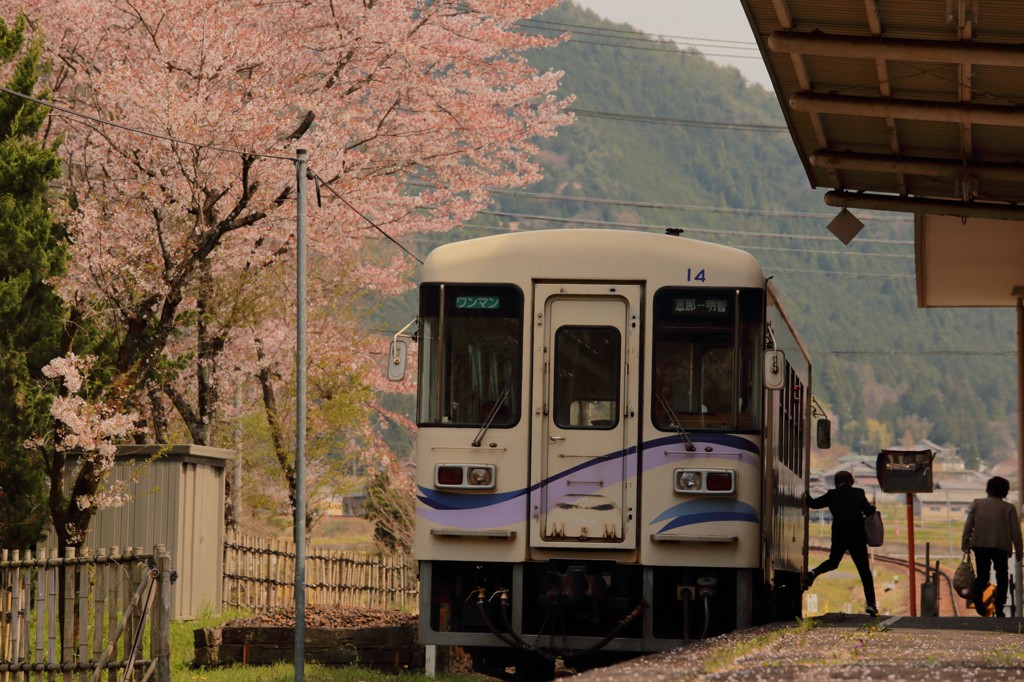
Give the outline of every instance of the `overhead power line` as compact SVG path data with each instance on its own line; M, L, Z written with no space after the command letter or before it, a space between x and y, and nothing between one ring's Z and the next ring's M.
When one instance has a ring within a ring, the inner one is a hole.
M310 171L317 183L318 187L322 186L337 198L347 207L370 225L387 239L420 264L422 265L423 261L402 244L384 230L372 220L356 208L338 192L326 181L314 172Z
M742 59L761 59L760 54L724 54L703 52L697 48L706 47L719 49L749 51L759 49L735 41L733 45L726 41L715 41L710 45L701 44L715 39L688 38L665 36L653 36L645 33L621 31L619 35L604 33L599 28L580 26L572 29L573 25L565 24L566 29L539 25L535 20L524 20L519 22L520 27L542 32L551 30L562 34L568 30L571 34L570 43L652 52L661 52L679 55L689 55L694 54L685 48L693 48L697 54L707 57L724 57ZM583 35L618 41L616 42L603 42L576 37ZM671 42L672 46L666 46L664 42Z
M106 125L149 137L191 146L240 155L294 162L293 157L271 154L263 154L192 141L123 124L79 112L51 101L43 100L0 86L0 91L52 109L78 119L101 125ZM546 199L553 199L628 206L782 217L800 217L829 218L830 214L766 211L751 209L735 209L719 207L698 207L679 205L604 199L593 199L493 188L492 192ZM717 128L757 130L774 132L787 129L782 126L662 118L586 110L576 110L577 115L614 119L678 125L692 125ZM486 211L480 213L502 217L582 224L593 224L649 230L664 230L667 226L637 224ZM311 171L312 176L348 207L377 231L418 262L423 263L419 258L341 196L336 190ZM715 230L699 228L687 228L692 232L706 234L729 234L778 238L829 241L829 237ZM862 244L877 243L910 245L914 242L893 240L875 240L866 238L858 241ZM753 249L769 247L745 247Z
M600 198L501 188L487 188L489 193L530 198L602 205L609 205L642 208L676 210L687 212L714 213L738 215L760 216L778 218L794 218L824 220L830 220L836 216L834 212L813 212L787 211L775 209L754 209L730 207L717 207L656 202ZM860 217L870 216L871 222L908 223L912 220L903 216L881 215L874 212L859 212ZM430 186L425 183L415 183L424 186Z
M582 225L596 225L637 229L653 231L662 231L679 225L661 225L599 220L584 218L549 216L498 211L482 210L479 214L498 217ZM777 233L742 231L734 231L705 228L696 228L686 227L685 231L704 234L725 234L811 241L835 242L835 237L820 235L800 235ZM880 244L903 246L912 246L914 241L884 239L858 238L857 242L861 244L875 243Z
M88 121L95 124L113 127L135 133L143 136L198 148L208 149L246 157L279 160L295 163L295 157L272 154L259 153L192 141L134 127L82 113L50 101L42 100L0 85L0 91L17 97L61 112L73 118ZM308 171L317 181L318 185L326 188L349 208L376 230L422 265L422 261L368 217L357 209L307 166Z
M817 270L797 269L771 268L766 266L762 268L769 272L831 277L838 276L853 278L870 279L880 279L893 280L914 279L915 275L905 275L882 273L866 273L846 271Z
M745 41L673 35L669 34L653 34L635 29L624 29L604 27L595 27L533 18L521 20L519 24L541 25L550 26L575 32L580 30L600 32L602 34L616 34L630 36L635 36L639 39L662 39L678 41L700 41L720 44L724 47L728 45L736 45L738 49L758 49L753 41Z
M568 109L579 116L606 119L688 127L699 127L720 129L778 133L788 132L788 128L782 125L730 122L673 118L609 112L575 108Z
M260 153L232 148L223 147L206 143L201 143L156 132L130 126L76 111L67 106L63 106L52 101L42 100L0 85L0 91L5 93L63 113L78 119L116 128L148 137L193 147L213 150L236 155L279 160L284 160L294 163L295 158L281 155Z
M775 247L756 245L727 244L735 248L751 251L759 251L789 253L798 253L812 255L863 256L875 258L892 258L909 260L914 258L913 254L876 253L872 252L841 250L808 249L789 247ZM739 236L747 236L746 233L730 233L725 234L735 234ZM786 234L772 238L787 238Z
M762 262L762 267L766 272L775 273L784 273L817 276L858 278L867 279L905 280L915 279L915 275L909 274L905 275L889 273L871 273L847 271L780 268L774 268ZM808 250L799 248L734 246L732 247L751 251L760 250L782 251L800 255L819 255L825 253L843 256L850 255L883 255L857 252ZM503 234L513 232L507 226L472 223L463 227ZM408 239L411 243L426 244L440 244L440 240L435 239L433 235L419 235ZM733 234L727 232L721 231L726 234Z

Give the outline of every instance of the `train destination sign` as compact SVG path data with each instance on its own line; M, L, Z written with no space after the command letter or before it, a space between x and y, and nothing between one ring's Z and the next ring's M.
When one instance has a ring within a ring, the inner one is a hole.
M458 296L455 300L455 305L456 309L475 309L496 310L500 308L500 298L497 296Z
M728 313L729 301L723 298L709 298L686 297L674 299L672 312L677 314L694 313L699 313L723 315Z

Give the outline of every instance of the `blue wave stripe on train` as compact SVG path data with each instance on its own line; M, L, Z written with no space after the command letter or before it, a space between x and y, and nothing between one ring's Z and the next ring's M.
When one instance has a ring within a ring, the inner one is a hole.
M665 511L652 521L652 525L662 521L671 520L657 531L661 533L680 527L701 523L727 521L738 521L758 523L758 512L750 505L740 500L721 498L689 500L676 505Z
M526 506L528 496L534 503L539 504L541 484L535 484L529 487L503 493L483 494L460 494L419 486L420 494L418 498L424 507L419 510L420 516L436 523L460 528L485 528L526 522L528 514ZM732 463L738 462L755 467L760 467L760 451L756 444L732 434L700 434L693 439L698 450L694 452L676 451L666 456L665 450L682 444L678 436L661 437L644 443L644 470L646 471L687 459L719 459ZM593 459L568 469L548 478L545 482L552 493L547 496L549 510L560 497L557 492L560 483L564 485L569 477L585 471L589 474L600 469L608 486L621 484L621 471L627 471L627 479L636 475L636 448L632 447ZM737 454L718 454L701 452L702 447L708 445L731 448ZM749 513L744 510L715 513L739 515L735 520L749 520ZM689 521L667 526L675 527L704 521ZM722 518L709 518L705 520L726 520Z

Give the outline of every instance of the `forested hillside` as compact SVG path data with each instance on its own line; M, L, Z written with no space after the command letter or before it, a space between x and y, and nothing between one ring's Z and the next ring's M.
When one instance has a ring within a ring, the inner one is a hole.
M549 36L567 30L573 37L558 48L532 53L529 61L538 68L564 71L563 90L575 94L576 124L541 142L545 179L519 192L496 193L496 207L451 238L516 229L543 229L589 225L661 231L666 227L683 227L687 236L744 248L759 258L779 289L815 363L815 393L835 419L835 443L863 453L924 438L956 445L969 466L1012 456L1016 429L1015 316L1013 309L917 309L914 275L912 215L856 211L866 228L846 247L825 230L836 212L822 203L823 190L812 189L788 134L774 93L747 84L736 70L717 66L698 54L680 51L673 43L651 39L625 25L608 22L568 2L522 28ZM430 246L420 242L416 250L425 254Z

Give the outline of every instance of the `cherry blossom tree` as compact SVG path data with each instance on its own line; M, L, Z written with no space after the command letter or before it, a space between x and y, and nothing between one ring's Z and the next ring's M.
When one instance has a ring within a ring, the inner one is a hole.
M309 438L306 445L307 477L306 530L310 533L335 494L354 492L362 483L353 473L386 465L391 456L381 447L371 419L381 407L375 405L375 385L369 380L384 374L366 351L376 339L360 328L360 298L343 276L310 278L311 299L318 301L307 318L307 335L312 352L307 371L307 418ZM294 348L288 341L294 330L283 330L276 322L291 302L266 295L260 303L265 309L257 317L261 322L245 340L254 344L251 354L257 359L258 371L254 382L265 420L262 426L247 420L244 453L254 466L256 482L252 491L270 501L276 496L266 483L270 468L284 476L286 505L274 505L279 512L295 509L297 486L293 447L295 435L294 409ZM291 266L264 271L264 277L277 276L276 290L288 290L295 279Z
M24 443L26 447L37 452L50 480L49 507L59 547L81 545L90 520L97 509L118 505L124 502L129 481L113 481L104 487L103 479L113 466L116 449L115 442L134 433L137 415L123 412L121 405L87 398L91 393L86 385L94 358L77 356L71 353L54 359L41 370L44 377L53 384L49 392L55 396L50 411L54 428ZM64 472L69 465L74 469L72 490L65 493Z
M251 303L267 269L294 258L295 150L306 149L323 204L309 207L311 266L326 279L341 273L358 290L395 291L409 262L401 251L380 249L382 230L396 240L413 233L447 231L489 203L488 187L522 186L539 178L532 141L570 122L569 99L555 96L561 73L537 73L522 53L558 41L522 33L515 24L554 5L556 0L95 0L0 0L0 15L24 10L31 26L46 36L56 105L47 134L63 135L69 205L65 218L72 238L68 274L59 281L59 292L73 311L105 325L118 347L106 405L145 413L151 439L168 438L170 404L195 443L210 444L226 390L270 367L285 377L282 362L258 357L257 348L293 349L293 321L286 317L260 318ZM352 345L326 324L309 356L332 357L331 345ZM96 493L101 480L74 486L86 498ZM283 300L295 300L291 290L278 292Z

